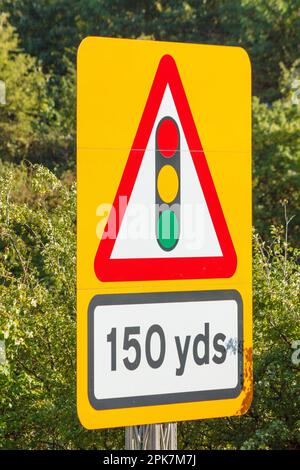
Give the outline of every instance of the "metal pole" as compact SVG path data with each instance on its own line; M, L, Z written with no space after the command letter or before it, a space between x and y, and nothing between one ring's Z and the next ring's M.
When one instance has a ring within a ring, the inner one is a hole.
M167 423L163 424L157 424L126 427L125 430L125 446L126 450L177 450L177 423Z

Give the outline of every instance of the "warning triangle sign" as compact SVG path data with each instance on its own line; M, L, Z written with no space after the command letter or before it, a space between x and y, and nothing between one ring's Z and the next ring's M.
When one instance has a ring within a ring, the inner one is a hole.
M185 279L226 278L234 274L237 263L235 251L187 99L174 59L166 54L160 61L125 168L96 254L94 266L96 276L102 281L170 280Z

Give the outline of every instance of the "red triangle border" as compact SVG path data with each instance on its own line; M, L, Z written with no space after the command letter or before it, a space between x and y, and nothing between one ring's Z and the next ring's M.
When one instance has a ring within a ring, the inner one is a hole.
M189 105L179 74L175 61L170 55L164 55L160 61L146 104L113 204L116 214L119 214L118 200L122 195L129 201L134 184L137 177L147 144L167 85L169 85L185 135L193 160L214 227L223 255L219 257L167 258L110 259L114 244L117 237L124 212L116 223L116 238L102 238L95 257L94 266L95 273L98 279L102 282L194 279L230 278L234 273L237 266L237 257L210 172ZM111 213L108 219L104 233L110 221Z

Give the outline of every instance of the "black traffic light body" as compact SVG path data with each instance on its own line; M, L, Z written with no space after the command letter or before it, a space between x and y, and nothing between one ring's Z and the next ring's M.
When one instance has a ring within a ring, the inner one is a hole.
M155 141L155 193L156 215L156 236L158 244L163 250L168 251L173 250L179 241L180 229L180 205L181 201L180 168L180 144L181 146L179 128L175 120L171 116L166 116L160 120L156 130ZM171 201L163 195L168 192L167 184L175 186L174 197ZM166 187L160 190L162 185ZM167 175L170 175L169 182ZM163 180L162 184L159 182Z

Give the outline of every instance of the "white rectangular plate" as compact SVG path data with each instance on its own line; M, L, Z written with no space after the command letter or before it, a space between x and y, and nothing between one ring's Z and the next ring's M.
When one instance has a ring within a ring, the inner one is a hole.
M237 291L200 291L195 292L173 292L141 294L119 294L94 296L89 308L89 397L94 409L106 409L230 398L238 396L242 388L242 299Z

